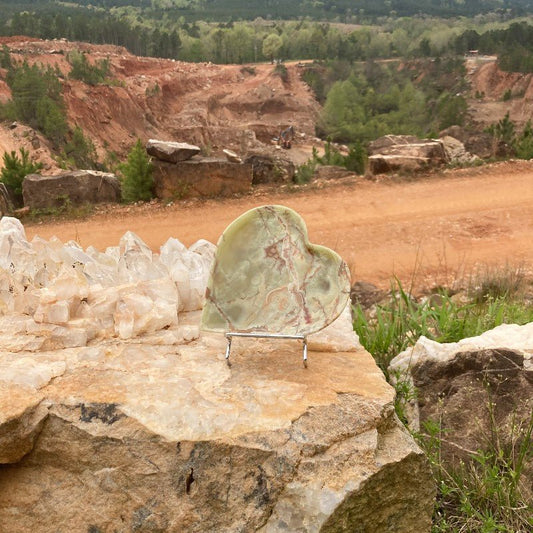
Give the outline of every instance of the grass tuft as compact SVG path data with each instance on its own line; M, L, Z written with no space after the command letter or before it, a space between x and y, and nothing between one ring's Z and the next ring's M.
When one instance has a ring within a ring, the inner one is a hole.
M494 417L494 405L487 389L490 425L484 448L474 451L465 450L467 459L454 465L442 459L441 447L447 437L439 422L426 421L415 436L427 455L433 470L438 489L432 533L472 532L491 533L528 533L533 531L533 490L525 480L524 472L530 468L533 455L533 411L528 420L514 420L510 428L499 427ZM397 279L392 282L389 300L366 313L360 305L354 306L354 327L363 345L374 357L377 363L396 388L396 413L405 424L410 401L416 398L417 392L408 374L389 376L388 367L392 358L415 342L422 335L439 342L455 342L467 337L473 337L504 323L524 324L533 321L533 306L527 304L524 298L526 279L521 269L507 269L503 271L488 271L474 279L467 291L467 299L460 302L442 290L438 296L416 301Z

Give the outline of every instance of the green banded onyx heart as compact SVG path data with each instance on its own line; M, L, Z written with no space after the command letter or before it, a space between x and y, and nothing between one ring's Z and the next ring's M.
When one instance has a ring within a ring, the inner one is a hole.
M202 316L202 329L210 331L231 332L250 332L295 335L306 335L319 331L337 318L347 304L350 290L350 279L348 267L338 254L324 246L309 244L305 222L295 211L283 206L270 205L256 208L245 213L231 223L220 237L206 292L206 301Z

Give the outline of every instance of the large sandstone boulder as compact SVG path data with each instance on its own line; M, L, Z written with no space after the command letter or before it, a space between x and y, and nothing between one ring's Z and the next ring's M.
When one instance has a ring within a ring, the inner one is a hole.
M202 197L229 196L233 194L247 192L251 189L252 181L252 170L250 164L240 164L231 162L225 159L209 158L197 158L193 160L185 161L174 164L162 161L154 161L154 173L155 193L158 198L171 199L179 199L189 197Z
M224 363L224 337L212 333L184 344L172 342L172 328L159 335L148 335L131 340L104 339L79 348L34 350L29 345L17 353L5 348L7 329L0 329L0 442L2 446L0 477L0 521L3 530L13 532L38 531L44 533L62 531L214 532L261 531L412 533L430 531L435 486L425 457L394 415L394 393L368 353L361 349L353 332L340 343L327 336L310 343L309 368L302 366L299 342L238 339L233 345L231 369ZM198 322L198 313L180 314L180 327Z
M410 422L414 429L429 421L438 422L445 437L441 442L441 450L444 460L456 465L461 461L465 461L470 453L481 449L486 451L491 449L490 435L496 435L502 449L518 448L520 441L527 436L525 430L531 422L533 407L533 322L524 326L512 325L502 325L478 337L461 340L457 343L440 344L422 337L413 348L405 351L392 360L389 371L410 381L416 390L416 398L410 412ZM524 470L526 482L524 488L533 499L533 458L529 457Z
M295 174L295 166L291 159L282 153L280 150L264 148L265 149L248 152L244 160L245 163L251 165L252 171L252 181L253 185L269 183L276 183L283 182L287 183L292 182Z
M187 160L200 153L200 147L186 143L155 140L152 139L147 142L146 149L148 154L160 160L175 163Z
M415 171L422 170L432 167L440 166L448 162L447 156L441 141L432 139L419 139L413 136L393 135L387 135L376 140L369 144L369 171L374 174L386 173L396 171Z
M120 180L113 174L90 170L77 170L65 172L55 176L44 176L37 174L31 174L25 177L22 186L24 205L33 209L61 207L68 201L72 205L78 205L113 202L119 202L121 198Z

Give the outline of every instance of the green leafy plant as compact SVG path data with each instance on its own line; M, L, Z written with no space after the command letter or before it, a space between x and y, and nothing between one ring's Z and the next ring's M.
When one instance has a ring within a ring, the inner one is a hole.
M293 180L297 184L304 184L309 182L312 178L314 174L317 163L312 157L311 159L301 165L297 167Z
M281 63L277 63L274 69L274 73L279 76L284 83L288 82L288 77L289 75L286 66Z
M18 206L21 206L23 201L22 194L22 184L25 177L29 174L35 173L42 168L42 163L33 163L30 159L30 155L28 151L21 147L19 151L20 156L14 151L4 153L3 160L3 167L0 173L0 179L11 191Z
M492 135L497 139L503 141L511 146L515 138L516 128L514 123L510 119L509 111L507 112L503 119L492 125L485 130Z
M531 124L531 120L528 120L522 132L515 140L514 146L517 157L521 159L529 159L533 158L533 128Z
M6 44L2 45L2 49L0 51L0 68L11 69L13 65L12 66L12 62L9 49Z
M140 139L139 138L128 154L126 163L121 164L119 168L122 175L122 197L125 202L145 201L150 200L153 196L153 190L154 184L152 175L153 173L153 166L148 156Z

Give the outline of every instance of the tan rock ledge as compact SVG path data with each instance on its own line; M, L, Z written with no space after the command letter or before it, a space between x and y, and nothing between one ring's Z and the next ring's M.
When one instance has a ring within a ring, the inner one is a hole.
M302 368L300 343L243 339L234 340L231 369L224 363L224 337L213 334L187 344L172 344L170 331L126 341L107 340L85 347L49 351L14 353L0 350L3 380L0 386L0 455L5 464L0 470L0 522L4 531L75 532L147 531L172 532L338 532L429 532L435 490L426 459L393 414L393 392L369 354L361 349L349 352L309 352L309 369ZM21 377L27 372L37 372L40 377L31 388Z

